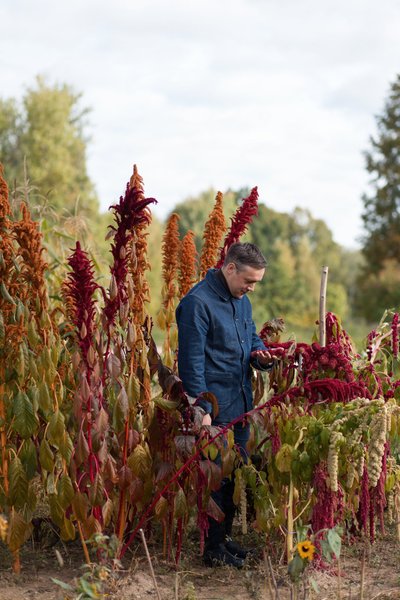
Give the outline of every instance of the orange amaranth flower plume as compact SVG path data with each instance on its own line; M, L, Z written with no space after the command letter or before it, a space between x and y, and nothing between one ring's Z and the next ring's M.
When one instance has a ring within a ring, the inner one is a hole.
M46 283L44 275L48 265L43 258L44 247L42 245L42 235L39 230L38 224L31 219L30 211L23 202L21 206L22 214L22 219L14 224L13 228L15 238L19 246L19 253L23 261L21 272L23 279L29 284L29 288L25 288L32 299L39 298L40 304L43 311L47 308L47 304Z
M182 298L189 291L196 281L197 269L197 253L195 244L193 231L189 230L184 237L181 244L179 278L179 298Z
M167 223L162 242L162 273L165 285L163 297L163 305L167 310L176 293L176 279L178 270L180 245L178 225L179 217L176 213L172 213Z
M133 233L131 243L130 256L128 264L130 274L132 278L132 292L129 299L131 308L133 312L133 319L139 327L142 325L145 319L145 303L150 301L150 290L148 282L145 277L145 273L150 267L147 257L147 241L148 233L146 230L151 222L151 211L147 205L143 210L147 214L147 218L138 224ZM145 199L144 193L143 180L139 173L135 164L133 168L133 173L130 179L130 188L135 189L139 200Z
M258 211L258 194L257 187L254 187L248 197L244 199L241 205L237 209L234 216L231 219L231 225L225 240L221 251L220 258L216 266L219 269L223 264L227 251L232 244L239 241L240 237L246 232L248 224L252 222L253 216L257 215Z
M219 191L217 194L214 207L210 214L208 219L205 225L203 237L204 242L200 258L200 279L204 278L207 271L214 266L217 260L218 251L226 229L226 223L223 211L223 194Z

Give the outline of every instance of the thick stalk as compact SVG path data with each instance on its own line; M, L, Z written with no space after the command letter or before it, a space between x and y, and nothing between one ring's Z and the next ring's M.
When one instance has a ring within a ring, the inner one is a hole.
M123 535L125 530L126 520L126 514L125 489L121 490L119 509L119 517L118 538L122 543ZM127 460L128 439L129 435L129 416L128 416L125 423L125 435L124 439L123 460L123 464L125 467Z
M319 342L321 346L326 346L326 323L325 319L326 311L326 296L328 273L328 266L322 266L321 279L320 293L319 312Z
M12 552L13 559L13 563L12 568L14 573L18 575L19 575L21 571L20 554L19 548Z
M77 525L80 539L84 554L86 564L90 564L90 558L86 542L85 541L82 530L81 524L78 519L77 521Z
M288 498L287 519L287 536L286 540L287 556L287 562L289 563L292 557L293 553L293 537L294 533L293 529L294 525L293 510L293 504L294 490L292 474L290 472L290 478Z
M5 423L5 416L6 418L4 400L5 387L4 383L5 373L5 368L4 363L2 360L0 363L0 420L2 424L0 427L0 436L1 458L1 471L3 479L3 486L6 497L8 494L8 490L9 486L8 481L8 471L7 442L7 437Z

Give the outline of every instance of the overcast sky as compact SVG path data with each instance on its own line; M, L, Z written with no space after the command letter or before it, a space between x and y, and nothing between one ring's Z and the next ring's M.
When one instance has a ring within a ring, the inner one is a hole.
M314 216L325 220L339 243L356 248L361 234L361 195L368 187L362 152L368 148L368 137L376 132L375 115L381 112L391 83L400 71L400 0L115 0L111 1L77 0L0 0L0 65L1 97L21 97L38 73L47 76L49 83L67 83L83 94L82 106L92 106L89 133L92 137L88 158L89 174L95 182L103 209L118 200L135 162L144 179L146 194L158 198L157 214L163 218L177 202L211 187L222 190L258 185L261 201L276 210L291 211L297 206L309 208Z

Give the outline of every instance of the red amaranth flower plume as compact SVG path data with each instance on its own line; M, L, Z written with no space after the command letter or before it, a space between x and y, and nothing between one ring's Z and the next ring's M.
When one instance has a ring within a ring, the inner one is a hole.
M334 492L327 486L327 477L328 477L326 464L323 462L316 466L314 472L313 485L317 500L313 508L311 520L312 529L315 534L324 529L332 529L338 523L342 516L343 508L343 492L340 486L338 492Z
M226 236L216 268L220 268L223 264L227 251L232 244L239 241L240 237L246 232L248 224L252 222L253 216L257 215L258 211L258 192L257 187L254 187L248 197L243 200L242 205L238 207L234 215L231 219L231 226Z
M70 317L77 329L78 342L84 359L87 362L87 354L92 341L93 329L93 323L95 311L95 302L93 296L95 291L99 287L94 280L94 271L92 263L88 257L86 252L82 250L79 242L77 242L76 247L72 255L68 258L68 263L72 270L68 274L63 286L63 292L67 302L67 307Z
M396 312L393 317L392 324L391 323L392 337L392 348L393 356L396 360L397 359L399 350L399 338L398 334L399 322L399 314Z
M113 233L114 238L111 248L112 255L114 260L111 269L111 277L110 294L105 306L104 313L109 325L113 324L119 307L127 301L126 278L128 270L128 246L132 238L132 233L135 228L149 222L149 211L145 208L152 203L156 203L155 198L143 198L143 194L141 189L136 187L131 187L128 182L126 189L125 196L121 196L118 204L111 206L115 218L116 226L109 226L109 235Z

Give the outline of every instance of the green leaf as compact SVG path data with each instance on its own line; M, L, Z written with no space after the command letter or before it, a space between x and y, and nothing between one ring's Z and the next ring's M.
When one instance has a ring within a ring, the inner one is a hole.
M13 510L10 517L8 525L7 538L7 544L11 552L18 550L30 536L33 528L31 523L27 523L23 518L17 511Z
M290 562L288 566L288 573L292 581L296 582L305 569L307 562L301 558L299 554L296 553L293 558Z
M319 594L319 587L315 579L311 577L310 577L309 581L314 591L318 594Z
M327 541L332 552L333 553L335 554L336 558L340 558L341 546L341 538L336 529L329 529L327 535Z
M79 492L75 494L75 495L72 501L72 505L75 516L79 521L85 521L87 517L89 507L89 503L87 495L82 493L83 492Z
M70 541L75 539L76 535L76 531L74 525L70 519L64 518L64 521L62 527L61 525L60 535L62 540L65 541Z
M15 457L11 462L9 468L9 503L17 508L21 508L24 506L28 492L28 479L19 457Z
M39 459L41 467L50 473L53 469L54 465L54 456L49 444L45 437L40 444L39 455Z
M174 503L174 516L177 518L182 517L186 514L187 510L187 503L185 494L181 486L175 496Z
M47 437L49 441L53 444L58 445L62 439L65 431L64 417L60 411L56 410L49 421L49 425L47 431Z
M89 492L89 496L90 502L92 506L101 506L104 502L104 484L101 476L98 472L95 477L94 482L90 485Z
M32 440L29 439L24 441L20 452L19 457L24 467L26 473L29 480L33 478L37 470L37 456L36 447Z
M70 462L72 455L74 449L72 441L68 433L65 431L61 439L58 444L58 448L61 455L65 460L68 464Z
M178 408L179 404L179 403L162 397L162 395L159 395L153 399L155 405L168 412L172 412Z
M74 497L74 490L72 482L69 476L64 474L60 478L57 486L58 498L60 504L62 508L66 509L70 505L72 500Z
M62 527L64 523L64 515L65 517L64 511L58 500L57 494L49 494L48 497L51 519L60 527Z
M48 387L45 381L40 383L39 387L38 402L41 409L45 415L52 411L53 407L53 403L51 399Z
M25 392L20 391L14 398L13 407L14 418L13 425L13 429L24 439L28 438L35 433L38 425L38 419L34 412L32 404Z
M51 577L50 579L57 585L61 587L63 589L69 591L73 591L74 589L72 586L56 578Z
M328 562L332 562L332 554L330 545L327 540L321 540L320 543L323 556Z

